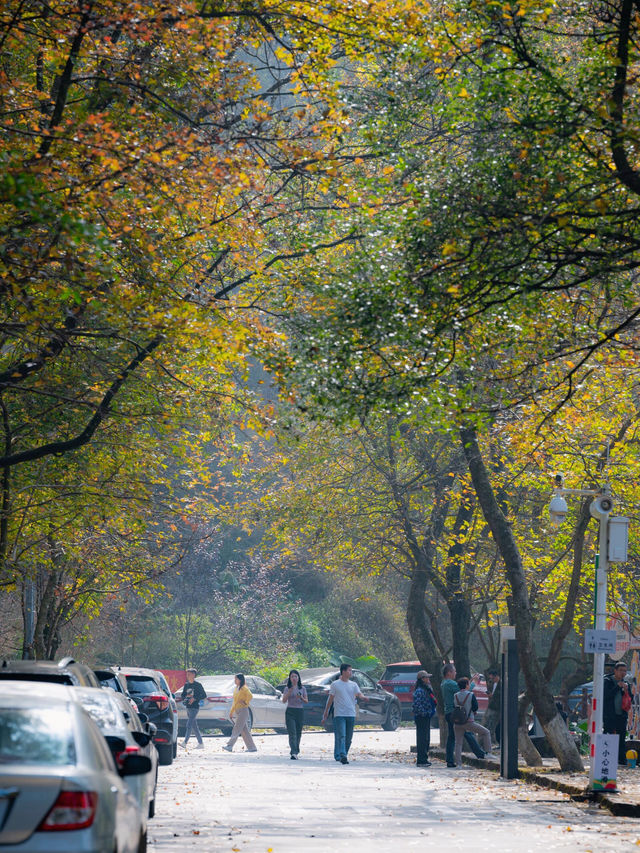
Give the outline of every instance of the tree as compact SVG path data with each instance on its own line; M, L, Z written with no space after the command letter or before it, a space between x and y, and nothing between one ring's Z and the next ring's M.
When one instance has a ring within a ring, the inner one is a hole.
M334 161L330 141L343 121L333 68L339 55L349 63L367 38L395 29L403 4L391 4L386 18L341 5L330 13L295 3L284 9L279 2L168 4L60 0L46 5L11 3L0 14L0 39L3 46L0 161L0 290L2 294L0 380L2 494L0 506L0 582L10 588L33 568L15 562L38 546L43 518L26 513L82 490L86 455L73 465L57 496L47 489L57 456L74 454L91 445L106 465L93 482L107 483L116 469L126 481L124 452L110 470L109 453L117 454L123 430L141 440L130 452L159 452L170 469L171 455L198 468L182 508L197 511L196 485L206 484L207 472L198 455L216 429L205 421L234 417L243 406L237 380L244 374L247 340L267 333L252 314L253 282L262 271L272 274L281 258L315 251L313 238L291 245L282 221L300 216L301 196L310 204ZM76 528L51 521L66 548L84 537L86 522L96 542L95 519L83 519ZM33 558L43 572L43 589L71 590L46 560ZM163 491L160 476L144 486L145 514ZM134 480L140 472L134 459L125 461ZM71 505L61 513L70 520L75 512Z
M371 590L398 587L414 648L424 665L436 670L453 655L461 672L471 673L469 639L482 608L498 595L490 569L496 565L493 550L475 527L474 504L460 450L453 446L449 436L427 428L420 419L402 421L390 416L374 418L347 431L331 429L325 424L314 426L300 416L279 433L279 452L271 448L267 459L256 461L255 485L247 489L241 507L242 517L265 528L267 542L303 555L328 572L350 578L363 578ZM279 407L283 425L287 422L290 409L285 405ZM445 607L449 618L442 618Z

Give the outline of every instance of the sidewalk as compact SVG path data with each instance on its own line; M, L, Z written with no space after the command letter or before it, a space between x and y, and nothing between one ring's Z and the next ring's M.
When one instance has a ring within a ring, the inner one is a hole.
M573 797L581 799L590 797L586 790L588 779L588 764L585 759L585 772L574 774L561 772L557 759L543 758L543 767L529 768L523 763L519 763L519 777L531 783L561 791ZM635 769L618 768L617 780L618 792L597 794L595 796L601 806L606 808L614 814L629 817L640 818L640 766ZM486 759L478 759L471 755L463 753L462 758L463 763L499 773L499 757L492 756ZM445 751L438 747L430 748L430 754L445 761Z

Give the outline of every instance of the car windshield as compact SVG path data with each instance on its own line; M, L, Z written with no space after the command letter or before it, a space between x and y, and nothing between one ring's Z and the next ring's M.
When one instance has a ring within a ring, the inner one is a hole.
M126 676L128 688L131 694L140 695L157 693L160 692L160 688L151 677L138 675L128 675Z
M227 676L208 676L197 679L207 691L215 693L227 693L232 694L234 686L234 682L233 677Z
M325 676L321 678L317 679L313 683L324 685L330 684L339 678L339 673L334 673Z
M75 751L68 710L43 708L31 709L16 709L0 708L0 764L12 764L61 766L75 763Z
M80 702L85 709L98 725L101 730L120 729L123 725L112 703L109 695L102 693L97 690L94 689L90 690L78 691Z
M415 681L420 667L414 668L400 669L396 667L387 667L382 677L381 681Z

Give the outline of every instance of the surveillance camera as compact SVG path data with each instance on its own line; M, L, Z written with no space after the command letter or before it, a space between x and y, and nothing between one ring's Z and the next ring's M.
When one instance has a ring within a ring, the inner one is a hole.
M549 511L552 523L557 526L561 525L566 519L568 511L568 506L566 501L560 494L555 494L552 499L549 505Z
M590 514L595 518L600 519L609 514L613 508L613 500L611 496L606 494L595 497L590 506Z

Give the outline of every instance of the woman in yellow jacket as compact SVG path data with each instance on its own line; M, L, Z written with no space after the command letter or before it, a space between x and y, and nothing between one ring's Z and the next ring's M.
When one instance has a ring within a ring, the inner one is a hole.
M238 673L235 677L236 688L234 691L233 700L229 715L230 720L234 721L232 733L227 744L222 748L231 752L236 741L241 734L248 752L255 752L257 750L249 729L249 706L253 696L246 684L244 674Z

